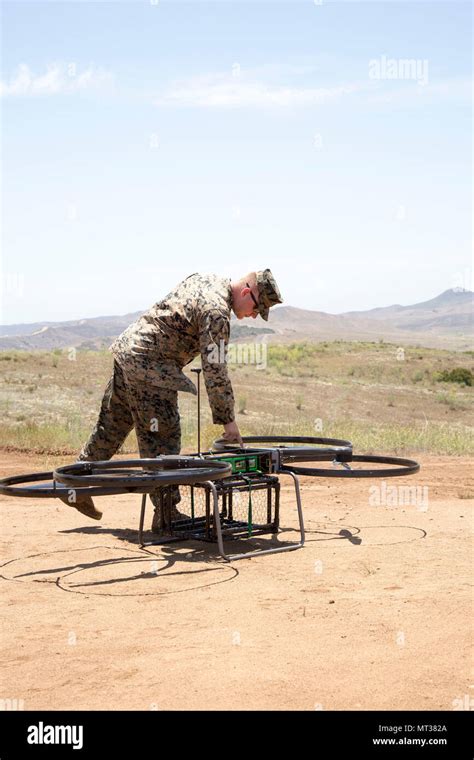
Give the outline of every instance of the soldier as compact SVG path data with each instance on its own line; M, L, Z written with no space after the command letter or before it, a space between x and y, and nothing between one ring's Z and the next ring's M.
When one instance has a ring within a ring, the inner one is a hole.
M267 321L270 307L283 301L271 270L250 273L236 282L213 275L192 274L127 328L109 347L114 356L113 374L106 387L97 422L77 461L97 461L110 459L118 450L134 426L141 458L153 458L160 454L179 454L181 441L180 420L178 408L178 390L196 394L196 387L181 370L200 354L205 384L214 423L224 425L224 440L242 442L234 411L234 397L225 362L215 361L215 355L222 356L221 347L226 347L229 340L231 310L238 319L260 316ZM71 504L65 496L63 501L92 519L100 520L103 514L96 509L92 499L86 496ZM150 496L155 508L152 530L160 531L159 489ZM178 486L173 491L173 505L180 501Z

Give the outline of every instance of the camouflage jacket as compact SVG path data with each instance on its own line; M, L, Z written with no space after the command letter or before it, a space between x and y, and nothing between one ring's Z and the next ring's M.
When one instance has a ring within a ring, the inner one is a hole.
M234 420L234 395L228 375L225 354L229 339L232 292L230 280L213 275L203 275L196 273L189 276L164 298L136 320L115 340L110 349L119 363L126 369L154 385L197 394L194 383L184 375L181 369L200 354L205 382L214 424L225 424Z

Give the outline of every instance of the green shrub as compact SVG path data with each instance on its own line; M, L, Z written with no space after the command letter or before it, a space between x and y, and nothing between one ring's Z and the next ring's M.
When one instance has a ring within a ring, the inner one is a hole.
M451 370L444 370L438 374L437 380L441 382L455 382L460 384L464 384L468 386L473 386L474 375L470 369L460 367L456 367Z

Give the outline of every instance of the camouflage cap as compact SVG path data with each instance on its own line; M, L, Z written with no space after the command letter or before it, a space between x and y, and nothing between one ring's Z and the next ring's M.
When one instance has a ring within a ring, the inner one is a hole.
M279 303L283 303L280 292L272 273L270 269L264 269L266 270L256 272L256 282L258 287L259 297L259 312L262 318L266 321L268 321L269 308Z

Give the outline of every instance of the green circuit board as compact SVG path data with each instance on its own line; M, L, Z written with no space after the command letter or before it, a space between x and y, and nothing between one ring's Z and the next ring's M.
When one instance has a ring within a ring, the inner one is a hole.
M253 472L269 472L270 470L269 456L265 453L259 454L254 453L250 454L242 454L234 455L230 454L219 456L214 458L230 463L232 467L232 474L248 473Z

